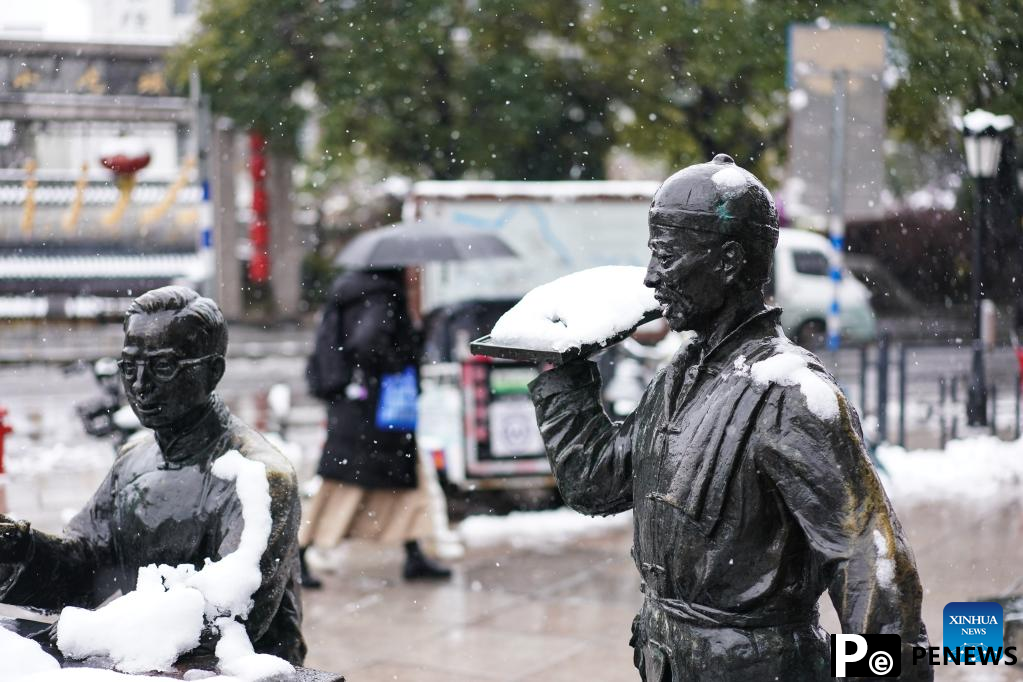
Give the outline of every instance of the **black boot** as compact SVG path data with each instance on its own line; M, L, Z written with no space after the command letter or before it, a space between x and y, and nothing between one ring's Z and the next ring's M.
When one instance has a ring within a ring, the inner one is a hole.
M307 548L304 547L299 549L300 571L300 582L302 587L314 590L322 588L322 582L310 573L306 560L306 552Z
M418 541L412 540L405 543L406 558L403 571L404 580L431 579L448 579L451 575L451 570L426 556L420 548Z

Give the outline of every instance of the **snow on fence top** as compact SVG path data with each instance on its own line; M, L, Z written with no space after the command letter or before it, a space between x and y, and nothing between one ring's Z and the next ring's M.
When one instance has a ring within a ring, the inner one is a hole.
M414 184L409 198L416 199L512 199L548 200L554 201L612 199L651 199L661 183L654 181L432 181L422 181Z
M644 286L645 269L637 266L602 266L570 274L531 290L495 324L491 337L492 343L513 347L561 352L591 343L600 343L621 332L634 328L647 312L659 308L653 290Z

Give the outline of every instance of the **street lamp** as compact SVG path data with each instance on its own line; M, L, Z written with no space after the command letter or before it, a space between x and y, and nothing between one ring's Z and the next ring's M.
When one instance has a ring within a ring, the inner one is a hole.
M974 178L975 198L972 276L972 291L974 310L974 332L972 366L967 401L967 421L970 426L987 426L987 399L981 326L981 315L983 295L983 264L984 242L990 185L998 170L1002 145L1002 133L1012 127L1014 122L1011 116L997 116L986 111L979 109L966 114L957 124L963 134L968 173Z

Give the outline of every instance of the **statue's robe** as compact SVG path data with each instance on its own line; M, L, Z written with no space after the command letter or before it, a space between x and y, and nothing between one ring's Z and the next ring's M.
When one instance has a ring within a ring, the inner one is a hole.
M621 423L612 423L601 408L599 376L592 362L571 362L540 375L529 387L558 488L569 506L588 515L605 515L634 510L634 561L641 574L645 601L632 632L636 664L646 682L786 680L829 680L830 641L818 622L817 601L827 589L846 633L895 633L902 641L902 679L929 680L934 675L928 665L911 665L913 646L929 646L920 613L921 587L911 550L866 451L857 415L816 357L788 341L778 325L779 308L752 315L712 348L686 347L652 381L636 410ZM783 353L798 354L806 364L812 404L790 377L757 382L749 366Z
M232 481L219 478L210 471L215 459L232 450L265 465L271 500L271 528L266 549L260 560L262 583L253 596L253 606L244 623L257 653L275 654L295 664L301 664L307 651L301 632L297 531L300 519L300 503L295 472L287 459L258 433L231 415L215 395L206 414L189 430L168 443L158 443L152 432L128 442L120 451L110 471L87 505L73 518L61 537L33 531L28 559L20 564L0 565L0 602L54 610L67 606L94 608L116 593L134 590L139 568L151 564L190 564L201 570L206 558L216 561L237 549L244 524L241 501Z

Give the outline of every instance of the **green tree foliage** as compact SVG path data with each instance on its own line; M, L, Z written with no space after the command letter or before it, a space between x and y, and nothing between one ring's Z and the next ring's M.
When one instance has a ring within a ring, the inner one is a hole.
M599 178L603 176L603 159L611 143L603 122L610 100L575 44L584 2L524 3L502 0L479 5L458 0L396 0L321 2L314 0L208 0L201 16L202 31L176 58L178 73L184 73L188 64L197 63L215 109L262 130L294 136L303 113L291 98L302 84L313 83L324 113L321 124L328 163L346 165L365 155L382 161L398 172L444 179L460 177L466 173L503 179Z
M678 167L726 151L763 174L784 159L787 118L786 67L788 25L825 17L832 23L864 23L888 28L892 55L903 74L889 96L889 122L894 135L927 149L951 145L950 110L957 102L967 109L982 106L1023 119L1023 91L1018 82L1023 56L1017 3L998 0L881 0L862 4L825 0L681 0L674 2L563 0L206 0L201 17L202 30L177 58L179 75L197 63L216 110L283 140L293 136L305 113L292 98L297 89L311 83L321 103L326 166L343 167L369 157L392 169L419 177L456 178L465 175L503 179L603 178L606 154L615 144Z
M322 42L317 30L319 24L318 3L305 0L210 0L202 4L200 22L203 28L190 42L171 56L171 73L182 83L186 82L193 67L198 68L204 92L210 96L213 110L234 119L240 125L260 131L274 145L293 145L295 133L307 114L293 99L293 93L304 84L317 81Z

